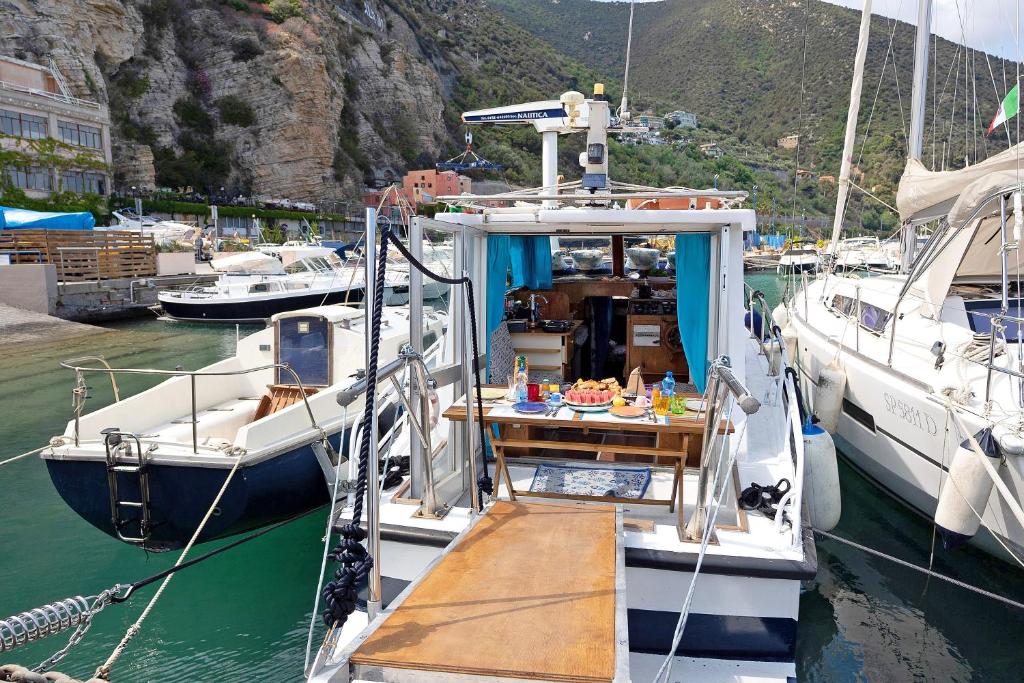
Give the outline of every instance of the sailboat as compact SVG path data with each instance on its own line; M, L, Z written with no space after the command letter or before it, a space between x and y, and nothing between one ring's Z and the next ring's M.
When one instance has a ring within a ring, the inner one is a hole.
M1024 326L1019 248L1024 214L1021 209L1021 144L962 170L930 172L921 160L932 3L920 4L915 55L910 155L897 195L897 207L904 226L902 272L870 278L847 277L829 271L798 292L784 314L798 343L794 360L809 388L819 416L850 463L910 507L933 520L948 550L968 542L1006 561L1021 563L1024 558L1024 437ZM871 4L866 1L855 68L833 239L838 242L847 192ZM917 255L916 227L928 223L938 223L929 240Z

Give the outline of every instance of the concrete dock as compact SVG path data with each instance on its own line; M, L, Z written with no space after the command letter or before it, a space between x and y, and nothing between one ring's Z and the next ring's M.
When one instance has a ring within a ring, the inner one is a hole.
M65 320L45 314L0 303L0 338L8 345L23 343L52 342L70 338L102 333L107 331L99 327Z

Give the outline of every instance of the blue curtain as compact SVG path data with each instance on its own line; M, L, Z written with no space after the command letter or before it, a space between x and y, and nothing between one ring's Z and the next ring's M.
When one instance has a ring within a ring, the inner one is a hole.
M710 234L706 233L677 234L675 242L676 256L677 316L684 350L692 381L700 392L704 392L708 367L708 350L710 279Z
M487 297L487 319L486 323L489 378L490 338L503 320L505 295L508 289L508 274L510 267L512 272L512 288L525 287L534 290L543 290L552 288L551 246L549 236L526 236L488 235Z

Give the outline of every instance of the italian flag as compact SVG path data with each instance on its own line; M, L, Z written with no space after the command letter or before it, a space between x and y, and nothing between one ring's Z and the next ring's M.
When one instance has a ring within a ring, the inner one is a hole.
M998 111L989 126L986 135L991 135L995 128L1017 115L1019 111L1019 82L1009 92L1002 101Z

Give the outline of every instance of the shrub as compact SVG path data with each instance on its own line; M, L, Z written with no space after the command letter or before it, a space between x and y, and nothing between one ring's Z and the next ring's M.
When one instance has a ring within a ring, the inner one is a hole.
M173 106L173 111L177 122L182 128L186 128L198 131L210 131L214 128L215 123L211 116L206 112L199 101L193 97L178 99Z
M229 95L217 99L215 103L218 109L221 122L226 125L234 125L242 127L248 127L254 125L256 121L255 113L250 105L243 98L233 95Z
M278 23L282 23L288 19L294 17L301 17L303 13L299 0L271 0L268 4L270 10L271 18Z
M263 50L256 40L252 38L242 38L232 42L233 61L247 62L263 54Z
M227 0L227 4L234 9L241 12L247 13L251 13L251 8L248 3L244 0Z

